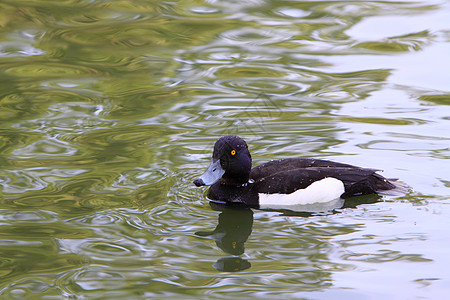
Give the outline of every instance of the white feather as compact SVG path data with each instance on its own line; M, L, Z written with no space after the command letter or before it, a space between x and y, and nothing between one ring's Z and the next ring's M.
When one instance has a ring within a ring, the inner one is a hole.
M339 199L345 190L342 181L334 178L328 177L313 183L304 189L300 189L290 194L267 194L259 193L259 203L261 209L287 209L296 210L295 207L303 205L308 205L320 203L325 203Z

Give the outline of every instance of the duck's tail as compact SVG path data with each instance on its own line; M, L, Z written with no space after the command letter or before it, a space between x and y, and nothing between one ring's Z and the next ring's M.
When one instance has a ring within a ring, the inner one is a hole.
M377 193L381 195L394 196L402 196L408 193L411 189L407 184L403 182L398 179L394 179L390 178L386 180L393 186L391 188L387 189L384 187L381 188L376 190Z

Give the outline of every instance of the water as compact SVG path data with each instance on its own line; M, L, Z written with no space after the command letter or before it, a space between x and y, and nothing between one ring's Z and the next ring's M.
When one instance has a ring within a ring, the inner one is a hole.
M0 294L6 299L43 298L103 298L114 299L160 297L173 298L275 298L442 299L449 291L449 152L450 7L447 1L256 1L3 1L0 5L0 172L1 193L0 222ZM204 189L196 188L191 182L207 167L215 139L226 134L238 134L248 141L255 164L275 158L296 156L317 157L386 170L383 175L404 180L414 189L404 197L371 196L351 198L342 209L321 213L216 210L207 203Z

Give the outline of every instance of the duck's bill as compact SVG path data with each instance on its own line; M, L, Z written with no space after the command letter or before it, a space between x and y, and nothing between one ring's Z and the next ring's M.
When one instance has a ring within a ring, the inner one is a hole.
M211 185L215 183L222 177L225 172L225 170L221 167L219 158L216 160L212 159L211 163L206 172L194 181L194 184L197 186Z

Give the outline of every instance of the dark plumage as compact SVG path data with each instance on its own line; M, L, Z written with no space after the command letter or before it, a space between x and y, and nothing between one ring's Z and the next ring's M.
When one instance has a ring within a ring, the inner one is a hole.
M261 194L290 194L300 189L305 189L313 183L326 178L335 178L342 182L345 190L339 197L344 198L360 195L392 191L405 191L405 186L393 179L387 179L377 173L376 169L363 168L351 165L324 160L305 158L290 158L271 161L251 168L252 161L246 142L239 137L230 135L220 138L215 144L211 165L206 173L194 181L197 186L212 185L208 195L211 200L217 200L229 203L239 203L254 207L259 207Z
M328 177L332 177L341 180L344 184L345 192L341 197L345 198L352 196L375 193L395 189L396 185L377 173L378 170L374 169L357 167L355 166L326 160L322 160L307 158L286 158L288 159L275 160L259 165L252 169L249 177L258 183L262 178L267 183L260 187L260 192L267 193L273 193L275 190L278 193L288 194L300 189L305 188L315 181Z

